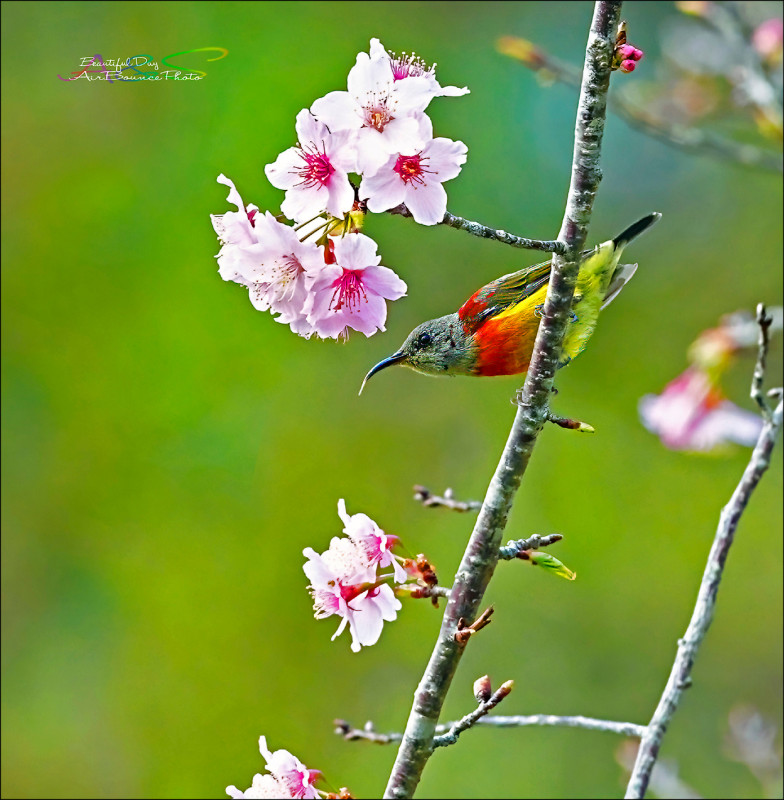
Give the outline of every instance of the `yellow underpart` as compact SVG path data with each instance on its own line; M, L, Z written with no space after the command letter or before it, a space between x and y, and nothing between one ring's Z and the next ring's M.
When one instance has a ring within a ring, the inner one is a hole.
M600 245L582 262L578 276L572 309L578 320L568 324L562 355L563 361L576 357L585 347L597 324L599 313L611 279L620 258L620 250L616 251L611 240ZM547 290L547 284L530 296L511 306L493 318L493 322L503 328L513 327L515 320L519 328L520 347L528 352L519 356L521 362L528 363L533 343L529 330L537 330L540 320L534 309L544 303Z

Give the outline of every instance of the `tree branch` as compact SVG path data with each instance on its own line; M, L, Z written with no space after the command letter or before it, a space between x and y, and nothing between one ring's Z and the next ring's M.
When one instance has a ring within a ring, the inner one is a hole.
M521 552L551 545L563 539L562 535L557 533L542 536L535 534L525 539L511 540L504 546L499 549L499 558L503 560L512 560L520 557Z
M632 723L604 720L581 716L562 716L544 714L516 715L509 716L489 715L478 718L474 724L502 728L541 726L567 727L615 733L624 736L640 738L644 735L646 727ZM336 733L348 741L364 740L379 744L389 744L401 741L403 735L398 732L382 734L376 732L372 723L368 722L363 729L355 729L346 720L335 720ZM450 722L436 725L435 734L443 734L453 729L459 723Z
M439 224L463 230L475 236L498 241L517 248L535 250L553 253L563 253L563 244L556 240L539 240L518 236L499 229L494 229L452 214L447 211ZM408 217L412 216L405 204L401 204L391 209L388 213Z
M466 501L460 501L455 499L451 488L446 489L443 496L434 495L430 490L423 486L416 484L413 488L415 493L414 499L420 501L426 507L443 507L460 512L465 512L478 511L483 504L479 501L470 500Z
M640 745L633 771L626 792L625 798L643 798L667 728L679 704L683 691L691 685L691 673L696 655L713 619L717 595L725 564L740 518L749 502L752 493L769 465L773 448L781 430L784 413L784 402L779 398L777 407L772 412L761 398L762 383L767 352L767 329L769 322L762 305L757 307L760 332L759 352L752 382L751 395L766 407L763 427L744 473L730 500L721 513L717 530L707 561L694 610L684 637L678 641L677 654L666 686Z
M499 558L499 546L514 497L529 461L534 445L547 417L549 399L569 317L581 252L585 243L593 202L601 177L599 165L613 50L621 5L617 0L600 0L596 3L587 45L581 93L578 105L571 179L565 214L558 239L563 247L564 256L555 255L544 310L522 396L503 454L491 482L455 579L434 650L415 695L412 708L384 797L403 798L412 796L433 749L433 738L443 702L465 646L454 640L459 618L474 619Z
M506 682L484 702L480 702L479 706L472 712L465 716L460 720L450 724L447 730L443 734L433 737L433 748L456 744L461 733L476 724L506 697L512 690L514 682L510 680Z
M608 101L609 108L632 127L664 143L687 151L709 155L750 167L783 172L784 166L780 154L773 150L766 150L749 144L733 141L704 130L669 121L655 116L628 100L623 92L614 92ZM501 38L498 43L499 52L514 58L533 70L566 85L578 88L580 79L578 71L572 66L554 57L527 41L510 36Z

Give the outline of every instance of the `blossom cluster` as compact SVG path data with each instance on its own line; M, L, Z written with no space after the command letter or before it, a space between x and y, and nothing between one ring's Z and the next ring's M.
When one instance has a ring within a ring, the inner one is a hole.
M272 185L286 192L281 211L295 226L244 202L232 182L222 174L217 180L230 188L228 199L238 210L210 217L222 247L217 257L221 278L247 286L251 302L258 310L273 312L278 320L303 337L339 338L353 328L369 336L385 327L387 301L404 296L407 286L391 269L381 265L375 242L360 232L366 210L380 213L404 203L417 223L432 225L439 223L446 213L446 193L442 184L458 175L468 150L464 143L434 136L432 123L425 112L433 97L465 95L469 89L439 85L434 70L412 55L396 56L386 51L377 38L371 40L369 53L361 52L347 78L347 91L332 91L296 115L297 144L281 153L264 171ZM359 175L358 187L349 176Z
M342 498L338 503L338 513L344 525L343 531L347 537L333 537L327 551L320 554L309 548L302 550L307 559L303 569L310 582L309 590L314 600L315 618L320 619L335 615L342 618L333 640L348 627L352 637L351 649L355 652L378 641L385 621L393 622L402 606L389 583L401 585L408 581L410 564L412 574L416 575L416 567L407 560L390 552L399 543L398 537L386 534L370 517L363 513L348 515L345 502Z
M271 798L277 799L286 798L321 798L321 794L312 784L321 777L321 771L309 769L288 751L283 749L272 752L268 749L265 736L259 738L259 749L266 762L268 773L254 775L251 786L243 792L232 784L226 788L226 793L235 800Z

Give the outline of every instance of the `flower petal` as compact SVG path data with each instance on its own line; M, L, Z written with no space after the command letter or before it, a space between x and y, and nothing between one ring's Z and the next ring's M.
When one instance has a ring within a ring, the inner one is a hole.
M437 182L432 182L421 186L408 185L405 197L405 203L417 223L427 225L435 225L442 221L446 212L447 198L446 192L441 184Z

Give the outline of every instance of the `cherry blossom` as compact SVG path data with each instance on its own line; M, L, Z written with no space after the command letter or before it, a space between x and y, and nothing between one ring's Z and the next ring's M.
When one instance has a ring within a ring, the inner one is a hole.
M470 93L467 87L460 88L453 86L441 87L435 77L435 70L436 64L429 66L420 58L413 53L409 54L403 53L399 56L386 50L377 38L372 38L370 44L370 57L387 58L395 81L399 81L414 77L424 77L428 82L429 90L432 97L445 96L460 96Z
M440 223L446 211L447 195L441 183L457 176L467 156L467 147L463 142L442 138L432 138L432 125L427 117L421 115L423 127L430 134L426 136L427 142L421 150L410 155L394 154L372 175L363 177L359 190L360 197L367 200L368 209L374 212L381 212L405 203L415 220L421 224L432 225Z
M395 583L406 583L407 574L401 563L402 559L392 554L391 549L398 541L398 537L385 534L371 518L363 513L348 515L344 499L339 499L338 504L338 513L345 526L343 531L349 538L363 553L368 563L383 568L392 565Z
M285 788L271 775L267 774L256 774L254 775L251 787L242 792L233 785L228 786L225 791L228 795L236 800L267 800L280 800L280 798L291 798L296 796L287 793Z
M260 311L270 310L278 316L277 321L290 325L293 331L304 336L313 334L313 327L307 322L304 307L309 298L309 285L325 265L322 250L314 244L300 241L294 229L278 221L269 211L256 218L255 231L261 242L242 263L235 266L247 283L251 302Z
M354 201L354 191L347 174L356 171L356 154L353 144L354 134L348 130L331 133L327 126L317 120L307 109L302 109L296 119L297 145L281 153L275 162L265 167L265 173L273 186L286 190L286 196L280 210L288 217L298 222L304 222L325 211L335 217L341 217L352 208Z
M259 749L266 762L267 769L278 783L287 793L284 797L299 798L319 798L319 793L312 785L321 775L321 771L309 769L287 750L282 749L272 752L268 749L265 736L260 736L259 743Z
M210 215L212 224L222 246L217 256L220 276L227 281L232 281L247 285L240 272L241 263L245 260L248 248L252 248L258 242L254 229L254 222L258 212L258 207L254 205L245 206L243 201L233 182L221 173L216 181L229 187L228 202L237 206L238 212L231 211L221 215Z
M647 395L641 398L639 405L640 418L647 429L659 436L666 447L674 450L709 451L729 442L751 447L755 444L762 428L762 420L758 415L740 408L726 399L704 371L696 367L690 367L666 386L661 395Z
M351 233L333 241L335 263L321 266L311 273L313 280L305 307L307 321L318 335L324 338L336 338L347 335L349 327L359 331L369 337L378 330L385 330L384 325L386 318L386 300L395 300L403 296L407 289L406 285L391 269L379 265L380 257L377 253L377 245L373 240L361 233Z
M352 638L351 650L355 652L378 641L385 621L394 621L402 605L389 586L377 581L375 566L369 565L364 553L352 540L334 537L329 549L322 554L318 554L311 548L304 548L303 553L308 560L302 568L310 581L310 589L314 602L315 617L320 620L334 614L343 618L332 639L340 635L348 625Z
M383 164L392 152L415 152L426 144L420 133L420 123L411 115L424 111L434 95L430 80L422 75L395 81L389 56L379 45L370 56L363 52L358 54L355 65L348 74L347 91L333 91L311 104L311 112L333 132L350 130L356 132L355 144L357 156L357 168L360 173L373 172Z

